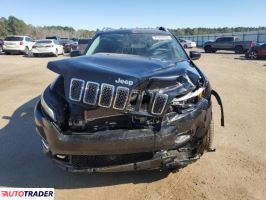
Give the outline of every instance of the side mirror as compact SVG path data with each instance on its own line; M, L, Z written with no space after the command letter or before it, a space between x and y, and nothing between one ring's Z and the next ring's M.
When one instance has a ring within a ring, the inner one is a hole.
M70 57L74 57L81 56L81 51L79 50L75 50L70 52Z
M190 51L189 54L191 60L196 60L200 59L201 55L201 53L196 51Z

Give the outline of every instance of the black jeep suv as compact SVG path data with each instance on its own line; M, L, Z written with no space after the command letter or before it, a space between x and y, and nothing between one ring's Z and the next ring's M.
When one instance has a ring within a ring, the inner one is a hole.
M110 172L155 169L175 169L186 166L199 158L205 150L210 150L213 135L212 122L212 108L211 95L215 96L221 106L223 126L223 111L221 101L218 94L212 90L208 79L191 60L200 58L200 53L191 52L189 57L176 38L170 32L163 28L157 29L130 29L112 30L97 33L85 51L83 56L67 59L49 62L47 68L58 74L57 79L46 88L36 106L35 113L35 119L38 132L42 139L43 150L60 166L69 171L76 172Z

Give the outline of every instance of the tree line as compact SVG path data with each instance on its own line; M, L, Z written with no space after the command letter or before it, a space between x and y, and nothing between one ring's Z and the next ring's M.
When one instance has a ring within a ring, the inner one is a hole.
M76 30L74 28L66 26L34 26L30 24L26 24L24 21L13 16L9 16L8 18L0 18L0 38L3 38L9 35L26 35L30 36L35 39L39 39L44 38L47 36L54 36L54 35L62 37L71 38L86 38L90 37L95 34L95 31L91 30L80 29Z
M171 29L171 31L175 34L179 36L190 35L202 35L209 34L226 33L240 32L255 31L266 30L266 27L231 27L213 28L206 28L200 27L198 28L183 28Z
M30 24L25 23L24 21L13 16L9 16L8 18L0 17L0 37L2 38L8 35L28 35L35 39L39 39L44 38L47 36L58 35L56 36L71 38L73 37L78 38L86 38L90 37L95 34L98 30L92 30L80 29L76 30L72 27L66 26L34 26ZM236 27L232 28L228 27L218 28L203 28L181 28L171 29L172 32L178 36L191 35L213 34L218 33L225 33L240 32L251 31L266 30L266 27Z

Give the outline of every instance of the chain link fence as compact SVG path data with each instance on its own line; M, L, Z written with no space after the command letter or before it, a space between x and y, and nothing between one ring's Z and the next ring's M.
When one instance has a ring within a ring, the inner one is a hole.
M242 32L224 33L211 34L203 35L188 35L180 37L178 35L177 37L189 40L196 42L198 47L202 47L205 42L209 40L214 40L217 38L225 36L235 36L239 37L239 40L242 41L250 41L250 40L254 41L258 43L266 43L266 30L262 30L264 31L260 31Z

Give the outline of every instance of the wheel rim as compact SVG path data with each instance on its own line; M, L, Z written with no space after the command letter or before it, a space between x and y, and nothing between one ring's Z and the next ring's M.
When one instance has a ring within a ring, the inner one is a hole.
M27 56L29 54L29 50L26 46L25 53Z
M256 52L252 51L251 53L250 51L249 57L252 59L256 59L257 57L257 56Z

